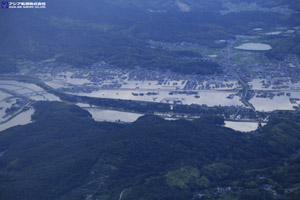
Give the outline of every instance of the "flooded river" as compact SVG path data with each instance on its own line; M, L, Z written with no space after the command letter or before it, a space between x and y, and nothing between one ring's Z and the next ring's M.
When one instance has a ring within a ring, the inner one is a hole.
M34 110L30 105L31 100L40 101L61 101L58 97L45 91L45 90L34 84L21 82L17 81L13 81L1 80L0 83L0 132L8 128L19 125L23 125L27 124L31 122L31 117L34 112ZM29 110L22 111L27 108ZM11 109L12 111L8 111Z
M225 127L230 128L234 130L244 132L249 132L254 131L259 127L258 122L237 122L229 121L225 121Z
M178 102L184 104L197 104L201 105L204 104L208 106L216 106L220 105L224 106L239 105L243 105L239 100L239 96L235 96L231 99L227 98L229 96L234 93L230 92L209 90L203 91L196 91L199 93L196 95L176 94L170 95L171 90L156 90L151 92L157 92L157 95L146 95L150 90L99 90L101 91L96 91L89 93L75 93L76 95L93 97L100 98L106 98L121 99L132 100L145 101L156 102L171 103Z
M106 110L95 108L87 108L86 110L90 112L91 113L94 120L97 121L117 122L133 122L137 120L142 114L131 113L127 112L123 112L110 110Z
M34 84L21 82L17 81L0 81L0 88L7 90L8 90L14 94L28 97L33 100L40 101L45 101L43 100L50 101L60 101L60 99L54 95L47 92L45 90Z
M0 131L2 131L15 126L20 125L24 125L32 122L31 119L32 114L33 116L34 110L35 109L30 109L26 111L19 114L7 122L2 124L0 124Z
M77 95L93 97L143 101L168 103L173 104L185 104L189 105L194 104L212 106L243 106L240 97L233 89L239 87L237 81L223 81L213 80L200 82L196 84L193 90L185 89L187 80L166 80L162 82L151 80L140 81L138 80L106 80L102 82L92 82L85 78L72 78L73 73L69 72L58 74L54 79L47 75L44 82L54 88L71 88L75 86L80 86L84 88L86 86L95 87L91 92L84 92L79 89L75 90L77 92L66 92ZM295 106L299 105L300 101L291 102L291 98L300 98L300 92L296 92L300 87L300 83L292 84L288 81L285 83L290 91L280 95L278 91L272 89L273 83L263 79L254 79L249 84L252 89L260 91L251 98L249 102L259 111L288 110L293 110ZM38 101L44 100L49 101L60 101L60 99L54 95L47 92L42 88L34 84L15 81L6 81L0 80L0 113L0 123L6 121L8 117L5 112L7 108L10 108L17 100L16 96L21 96ZM100 121L111 121L132 122L142 115L139 114L91 108L89 105L85 105L86 109L90 112L95 120ZM32 110L20 114L6 123L3 123L0 130L4 130L5 127L11 127L11 124L25 124L30 122L31 117L27 118L32 112ZM226 126L236 130L245 131L255 130L259 126L255 123L227 122ZM120 88L108 88L102 89L103 85L116 84L120 84ZM272 98L261 98L264 91L274 93ZM208 87L211 89L206 89Z

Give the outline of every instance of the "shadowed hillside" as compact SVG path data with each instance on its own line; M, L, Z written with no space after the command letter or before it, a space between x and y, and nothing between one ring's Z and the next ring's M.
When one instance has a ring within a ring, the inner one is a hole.
M92 199L117 199L123 190L123 199L190 199L200 193L209 199L274 199L272 191L263 189L262 186L267 184L272 185L274 191L282 195L285 199L296 199L298 190L287 192L289 188L297 188L299 184L299 155L295 152L300 146L300 128L299 117L295 116L292 120L274 118L258 135L245 134L221 127L208 119L189 121L182 120L176 121L166 121L160 118L150 115L142 117L132 124L128 125L94 122L88 113L75 106L58 103L44 103L36 103L36 112L33 118L34 123L9 129L1 133L0 140L1 155L0 160L0 199L83 199L88 195ZM216 193L218 187L222 188L231 187L231 191Z

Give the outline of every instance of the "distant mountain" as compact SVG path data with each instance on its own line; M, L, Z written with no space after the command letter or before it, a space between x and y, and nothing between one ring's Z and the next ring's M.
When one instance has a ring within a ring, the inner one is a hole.
M212 62L203 62L201 55L196 58L196 62L192 62L188 59L183 60L171 51L153 49L149 47L149 40L168 42L190 42L216 48L225 46L215 44L215 40L234 38L235 34L244 34L257 27L268 28L277 25L294 25L299 24L299 14L292 13L299 8L298 0L288 1L276 1L272 0L266 1L227 1L169 0L165 1L159 0L131 0L123 1L119 0L113 1L104 0L96 1L88 0L84 1L74 0L52 0L47 2L47 9L1 9L0 16L0 28L2 39L0 43L0 72L16 71L16 63L24 59L37 61L50 58L55 58L57 62L61 62L79 66L85 66L103 60L120 67L129 67L140 66L148 68L159 68L181 72L205 74L209 74L221 72L220 66ZM258 8L269 8L287 5L291 13L282 13L280 9L256 9ZM256 2L254 9L247 10L248 6Z
M99 123L92 120L89 113L77 107L61 103L38 102L35 106L34 123L17 127L1 132L0 137L0 199L44 200L67 199L91 199L112 200L143 199L147 200L172 199L202 199L299 199L299 183L300 156L297 152L300 146L300 125L299 116L289 115L289 120L284 116L276 117L256 135L246 134L216 125L214 118L205 118L193 121L166 121L156 116L148 115L140 118L132 124L126 125L111 123Z

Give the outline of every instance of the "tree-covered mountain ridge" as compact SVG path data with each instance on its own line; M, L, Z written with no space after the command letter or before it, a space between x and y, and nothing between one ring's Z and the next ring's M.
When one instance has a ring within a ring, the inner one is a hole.
M212 116L192 121L181 120L169 121L150 115L143 116L131 124L121 124L101 122L95 122L87 111L83 110L76 106L55 102L37 102L35 106L36 111L33 117L34 122L24 126L15 127L2 132L0 136L0 199L120 199L137 199L211 199L299 199L299 170L300 126L299 115L295 114L288 116L275 117L257 134L246 134L222 127L218 118Z
M170 0L166 1L158 0L153 1L145 0L112 1L104 0L99 1L59 0L46 1L47 9L2 9L0 13L0 29L3 40L0 41L0 73L12 72L17 70L17 64L25 60L41 61L46 60L55 60L60 63L65 63L79 67L88 66L95 62L104 61L119 67L132 67L139 66L150 69L159 68L183 73L210 74L222 72L221 66L212 61L204 61L202 55L187 56L190 59L182 59L190 52L179 52L167 51L149 48L148 40L167 42L191 42L214 48L221 48L225 45L215 44L215 40L234 39L236 34L244 34L258 27L267 29L271 27L282 26L297 26L299 22L299 4L297 0L289 1L285 0L279 1L198 1Z

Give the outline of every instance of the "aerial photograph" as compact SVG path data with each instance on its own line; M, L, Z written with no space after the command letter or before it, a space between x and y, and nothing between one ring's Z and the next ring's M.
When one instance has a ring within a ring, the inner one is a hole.
M300 0L33 0L1 0L0 19L0 200L300 200Z

